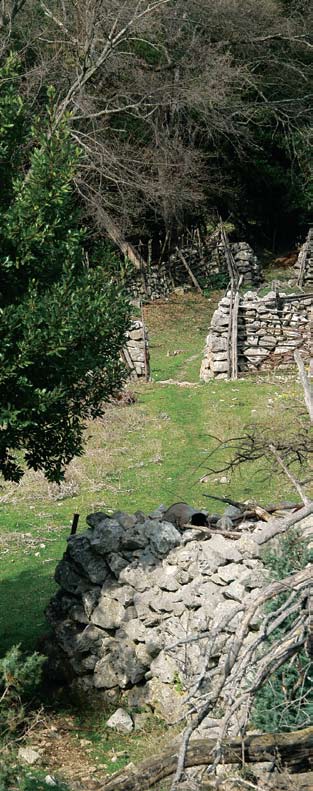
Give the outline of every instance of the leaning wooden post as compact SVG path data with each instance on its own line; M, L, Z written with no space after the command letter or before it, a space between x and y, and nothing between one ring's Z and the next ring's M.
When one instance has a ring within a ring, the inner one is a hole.
M148 349L148 345L146 332L144 318L144 314L142 301L140 302L141 310L141 316L143 333L144 349L144 365L145 377L145 381L148 382L150 377L149 376L148 354L147 349Z
M73 515L73 519L71 527L71 532L70 534L71 536L76 534L78 525L79 517L80 516L78 513L74 513Z
M232 313L231 342L231 379L237 380L238 376L238 318L240 298L240 287L243 280L243 276L241 275L237 286L235 295L234 300Z
M231 281L230 295L229 318L228 328L227 335L227 378L230 379L232 378L232 321L233 311L234 293L234 289L233 284Z

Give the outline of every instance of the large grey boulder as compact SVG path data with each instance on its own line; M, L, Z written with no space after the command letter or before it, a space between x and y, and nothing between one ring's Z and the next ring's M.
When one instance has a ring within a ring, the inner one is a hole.
M102 688L109 689L116 686L123 690L130 685L135 685L143 679L151 661L151 657L147 654L143 656L140 650L140 646L128 639L112 639L106 648L101 658L95 667L94 676L94 683L96 688Z
M124 606L119 602L106 595L102 595L97 606L91 616L91 622L100 627L109 630L119 628L124 620L125 614Z
M107 578L110 572L105 560L94 552L92 550L89 539L84 535L79 535L68 538L68 546L66 555L71 558L74 562L81 570L82 574L88 576L91 582L97 584L102 584Z
M93 528L90 534L90 545L95 552L104 555L110 553L115 553L119 551L124 533L124 529L119 522L108 517L101 519L99 519Z
M134 724L132 719L126 710L122 708L118 708L114 713L106 722L107 727L111 728L119 732L124 733L131 733L134 728Z
M152 552L158 558L163 558L168 554L170 550L177 546L181 543L181 536L178 530L170 522L154 520L150 520L144 523L144 529L145 535L149 540Z

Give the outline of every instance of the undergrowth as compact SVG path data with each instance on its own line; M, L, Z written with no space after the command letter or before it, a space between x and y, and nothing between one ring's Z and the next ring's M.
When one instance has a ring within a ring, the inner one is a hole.
M252 718L255 726L265 732L290 731L309 726L313 723L313 699L312 695L313 667L312 661L303 649L294 655L278 670L272 674L268 681L260 690L256 696ZM284 536L280 538L277 550L264 553L263 562L269 570L273 580L279 580L303 568L313 560L313 553L302 539L300 531L292 529ZM274 631L270 639L273 642L286 635L286 631L292 624L297 616L293 615ZM287 600L290 593L286 592L279 595L268 603L266 611L270 612L277 609Z

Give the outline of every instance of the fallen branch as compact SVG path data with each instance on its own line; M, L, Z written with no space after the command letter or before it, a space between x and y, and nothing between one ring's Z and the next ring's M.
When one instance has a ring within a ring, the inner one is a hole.
M283 765L290 767L302 764L305 771L309 766L313 751L313 726L303 730L289 733L265 734L249 736L243 740L239 738L225 741L222 746L224 764L233 764L256 763L264 761L278 761ZM143 762L137 767L130 764L101 787L103 791L146 791L174 773L177 765L178 753L177 747L167 749L162 755ZM215 738L192 741L188 748L185 759L185 768L190 767L210 765L214 762L216 742Z
M313 501L309 501L309 503L285 519L279 521L276 519L269 521L264 528L259 531L256 530L253 537L257 544L261 545L265 543L275 536L285 532L300 521L313 513Z
M206 694L204 705L201 701L196 715L184 730L174 780L170 791L175 791L180 781L185 765L185 757L192 734L219 703L222 697L228 700L228 706L222 727L227 726L229 714L235 713L240 703L245 702L249 709L255 692L265 682L268 676L298 650L304 642L305 623L309 620L307 614L302 615L302 601L313 580L313 568L310 566L277 582L272 583L260 592L249 606L242 603L224 618L230 620L242 610L242 618L228 649L221 678L216 688ZM299 609L301 613L300 619L294 623L287 636L287 641L282 641L277 654L276 644L270 645L268 651L259 656L256 652L259 648L260 642L267 641L272 629L276 629L291 613L290 606L290 596L277 613L273 612L268 615L259 636L249 645L237 664L238 657L253 618L264 604L284 591L298 592L300 596ZM211 632L206 651L203 666L192 694L196 692L207 672L214 642L225 626L224 619ZM249 688L243 693L239 692L243 678L251 669L252 663L255 668L255 678ZM219 744L219 751L214 761L219 762L221 757Z

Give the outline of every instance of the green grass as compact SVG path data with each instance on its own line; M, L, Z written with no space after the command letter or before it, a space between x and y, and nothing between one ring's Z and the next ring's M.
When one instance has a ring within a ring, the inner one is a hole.
M219 295L214 293L209 301L199 295L189 294L146 306L145 314L150 340L152 382L129 386L135 391L136 402L129 406L111 404L102 419L86 428L86 455L71 461L62 487L49 485L41 474L27 472L19 485L3 483L0 492L0 655L17 642L29 652L37 648L39 638L47 629L43 612L56 587L53 579L54 569L65 548L74 511L80 514L79 531L84 530L87 513L97 510L112 511L120 508L130 512L140 509L148 512L162 502L168 506L180 499L219 513L224 506L204 498L204 494L227 495L239 500L254 499L264 504L270 501L295 498L288 482L276 474L269 477L267 459L260 465L249 465L226 477L222 484L223 472L216 472L204 484L199 481L207 472L210 454L216 443L213 436L224 440L242 434L244 426L255 421L290 422L289 399L299 391L294 372L253 377L235 382L216 381L206 385L199 382L199 370L209 323ZM110 732L105 723L110 712L104 710L92 715L84 710L83 714L75 714L77 749L81 738L90 740L89 757L107 773L118 770L131 760L137 762L161 749L172 735L161 720L151 716L143 730L124 736Z
M297 389L293 375L260 376L235 382L216 381L206 385L199 383L199 372L204 343L217 295L209 302L201 296L188 294L168 301L154 303L145 309L151 347L152 382L133 386L138 401L130 406L110 405L102 420L87 427L86 456L73 460L67 471L65 482L60 488L48 484L41 474L27 473L19 486L4 483L0 495L0 612L1 654L15 642L32 651L39 636L46 630L43 611L55 588L53 574L56 563L64 551L74 511L80 513L79 530L83 530L87 514L95 510L125 509L130 512L140 509L148 512L162 502L167 505L180 500L218 512L223 508L205 499L204 492L242 500L254 498L264 503L292 495L288 482L274 475L269 479L256 466L250 465L227 477L227 483L221 483L222 472L212 476L206 484L198 482L207 470L209 453L215 445L212 435L225 439L242 432L244 425L269 416L272 422ZM169 379L182 384L160 384Z
M178 731L178 727L168 726L160 717L147 713L143 728L133 730L130 734L122 734L107 727L106 722L108 718L116 709L118 705L115 701L115 705L108 708L84 711L76 718L77 730L76 739L86 738L90 743L89 750L93 761L99 762L98 766L103 766L107 774L111 774L121 769L131 761L136 763L154 756L157 751L168 745L169 740L172 740ZM127 705L121 699L120 704L127 709Z

